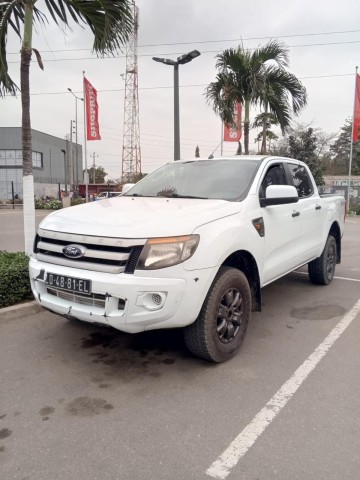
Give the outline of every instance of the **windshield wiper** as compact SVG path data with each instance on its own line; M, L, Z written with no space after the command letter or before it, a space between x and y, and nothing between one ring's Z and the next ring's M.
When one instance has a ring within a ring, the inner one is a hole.
M141 197L144 195L140 194L134 193L132 194L125 194L122 196L137 197Z
M170 193L172 194L160 195L162 196L172 198L180 198L197 199L208 199L208 197L204 197L188 195L183 195L175 193Z

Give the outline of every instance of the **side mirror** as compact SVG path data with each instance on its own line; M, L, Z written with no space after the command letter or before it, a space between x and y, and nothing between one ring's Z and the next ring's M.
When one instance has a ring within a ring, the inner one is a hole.
M260 198L260 206L263 207L274 205L289 204L298 202L299 199L297 191L294 186L286 185L271 185L266 188L265 198Z
M126 183L128 184L124 184L122 190L122 194L123 194L130 190L135 184L136 183Z

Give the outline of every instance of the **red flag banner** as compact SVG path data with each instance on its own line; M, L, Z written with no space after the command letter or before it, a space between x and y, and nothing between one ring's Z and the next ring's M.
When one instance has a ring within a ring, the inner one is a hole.
M99 131L98 114L97 91L88 80L84 77L85 98L86 106L86 120L87 136L87 140L101 140L100 132Z
M234 108L233 118L234 120L235 126L234 126L227 124L224 125L224 141L231 142L235 142L240 141L242 134L241 123L241 119L242 107L241 103L237 103Z
M353 137L353 141L360 141L360 75L358 74L357 73L356 80L355 95L354 112Z

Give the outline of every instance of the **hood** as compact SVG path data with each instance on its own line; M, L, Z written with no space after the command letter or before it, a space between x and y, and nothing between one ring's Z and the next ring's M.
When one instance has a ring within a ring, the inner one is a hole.
M67 233L80 234L92 236L102 236L118 238L144 238L181 235L190 234L199 226L216 220L220 218L238 213L241 208L241 203L214 199L215 200L169 198L161 197L133 197L123 196L66 208L52 213L41 222L40 227L44 229Z

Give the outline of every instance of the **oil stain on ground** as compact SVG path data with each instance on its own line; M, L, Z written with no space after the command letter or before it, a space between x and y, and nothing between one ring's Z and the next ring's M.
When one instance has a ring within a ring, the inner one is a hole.
M130 335L116 330L112 331L107 331L96 330L81 339L81 347L88 352L89 359L89 365L93 366L91 381L101 389L110 388L114 385L141 381L147 378L159 378L171 369L175 368L192 372L198 360L191 356L185 346L182 331L178 329L162 331L153 331Z
M119 336L117 332L108 333L108 332L94 332L89 335L89 338L82 338L82 349L97 347L95 346L101 346L105 348L112 346L116 340L118 336Z
M50 417L48 416L55 412L55 408L50 406L44 406L39 412L39 413L42 417L42 421L48 421Z
M4 428L0 430L0 439L4 439L8 437L12 434L12 431L7 428Z
M90 417L98 415L104 413L108 412L114 408L112 404L108 403L106 400L99 398L90 398L86 396L82 396L84 397L79 397L70 402L66 407L66 412L70 415L80 417Z
M48 415L54 413L55 409L54 407L48 406L44 406L39 412L40 415L43 416Z
M291 315L293 318L309 320L325 320L344 315L346 311L344 307L336 305L320 305L313 307L303 307L294 309L291 311Z

